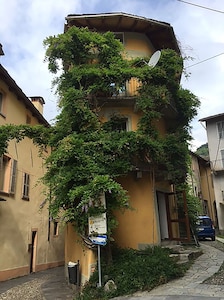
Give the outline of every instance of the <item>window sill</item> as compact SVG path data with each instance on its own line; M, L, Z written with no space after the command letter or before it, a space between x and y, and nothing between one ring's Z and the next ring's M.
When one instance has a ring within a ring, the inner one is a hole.
M10 194L9 193L4 191L0 191L0 195L8 196L9 198Z

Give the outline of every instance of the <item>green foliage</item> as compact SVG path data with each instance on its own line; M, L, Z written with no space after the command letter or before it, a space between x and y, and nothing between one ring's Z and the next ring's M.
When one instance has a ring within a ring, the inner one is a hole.
M114 297L131 294L137 291L142 291L146 290L148 291L159 285L184 275L187 267L182 265L177 264L174 260L169 257L170 251L169 249L158 247L150 248L150 247L145 250L141 251L130 249L114 249L113 254L113 264L108 265L104 259L101 266L102 270L102 285L104 285L107 281L111 279L115 282L117 289L105 293L103 288L97 288L98 278L98 271L96 270L84 288L80 295L76 299L82 300L99 299L110 299Z
M49 190L50 211L53 216L63 212L65 220L74 223L80 233L85 234L89 215L101 213L103 208L97 205L97 200L102 192L106 193L107 208L106 209L109 227L109 234L116 223L113 214L113 210L122 210L129 207L127 192L117 182L118 177L125 176L136 166L136 162L140 161L153 166L160 165L170 174L174 183L179 184L185 181L187 169L187 158L190 122L195 115L199 103L197 98L187 90L182 89L179 84L179 80L183 66L183 59L172 50L167 49L162 51L161 58L156 68L150 68L139 58L132 60L125 59L125 50L123 46L114 36L112 32L100 33L94 32L84 28L71 27L66 33L46 38L44 42L46 49L46 59L50 71L59 76L54 79L60 99L59 105L62 110L56 119L55 125L50 128L46 128L39 126L4 126L0 128L0 145L1 153L6 151L8 140L15 138L19 141L26 136L30 137L39 145L48 145L52 147L52 152L46 161L47 171L43 179ZM136 132L113 131L115 119L102 125L97 113L99 106L98 97L103 95L111 96L111 84L119 91L130 78L135 78L141 83L136 100L136 107L142 114ZM176 111L176 119L168 123L168 134L162 137L155 124L164 116L164 111L169 106L173 106Z
M51 136L51 129L45 127L41 125L32 126L26 125L19 125L17 126L9 124L10 125L4 125L0 126L0 155L4 154L7 150L8 144L9 141L14 139L18 142L27 137L31 138L35 144L40 146L41 147L47 145L48 145L50 134Z
M209 158L209 156L208 143L202 145L198 148L197 149L195 153L200 156L205 158Z

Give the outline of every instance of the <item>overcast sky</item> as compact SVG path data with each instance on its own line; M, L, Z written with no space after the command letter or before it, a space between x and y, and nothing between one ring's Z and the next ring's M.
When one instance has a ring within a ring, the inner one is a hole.
M192 123L193 149L207 142L206 131L198 120L204 117L224 112L223 98L224 94L224 36L223 32L224 22L224 0L185 0L187 2L213 9L209 10L188 4L178 0L78 0L0 0L0 42L3 46L4 56L0 58L0 62L27 96L41 96L45 99L44 116L50 123L58 113L57 106L57 100L51 87L52 76L49 72L44 59L45 50L43 46L43 41L46 37L63 33L65 18L68 14L102 13L109 12L123 12L170 23L174 30L177 39L180 43L183 55L191 57L195 60L186 62L187 71L192 75L186 80L183 76L181 84L199 97L201 104L198 115ZM220 13L213 10L223 11Z

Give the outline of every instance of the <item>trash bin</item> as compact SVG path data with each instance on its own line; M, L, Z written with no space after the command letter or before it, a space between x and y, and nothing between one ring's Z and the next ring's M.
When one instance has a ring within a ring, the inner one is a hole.
M75 262L68 262L68 271L69 279L69 283L73 284L77 284L78 282L78 266L79 264Z

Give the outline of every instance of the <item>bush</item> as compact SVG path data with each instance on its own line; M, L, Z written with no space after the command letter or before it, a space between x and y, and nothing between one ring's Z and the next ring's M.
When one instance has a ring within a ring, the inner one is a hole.
M139 251L132 249L114 249L113 254L113 263L109 265L104 262L103 257L101 266L102 272L102 286L110 279L114 281L118 289L107 292L105 292L103 288L97 288L98 278L98 270L93 274L89 281L83 289L82 292L77 299L87 300L94 299L110 299L119 296L133 293L139 291L150 290L157 286L175 278L183 276L186 270L185 266L178 265L173 259L169 257L170 251L169 249L163 248L157 246L152 248L148 248L143 251Z

